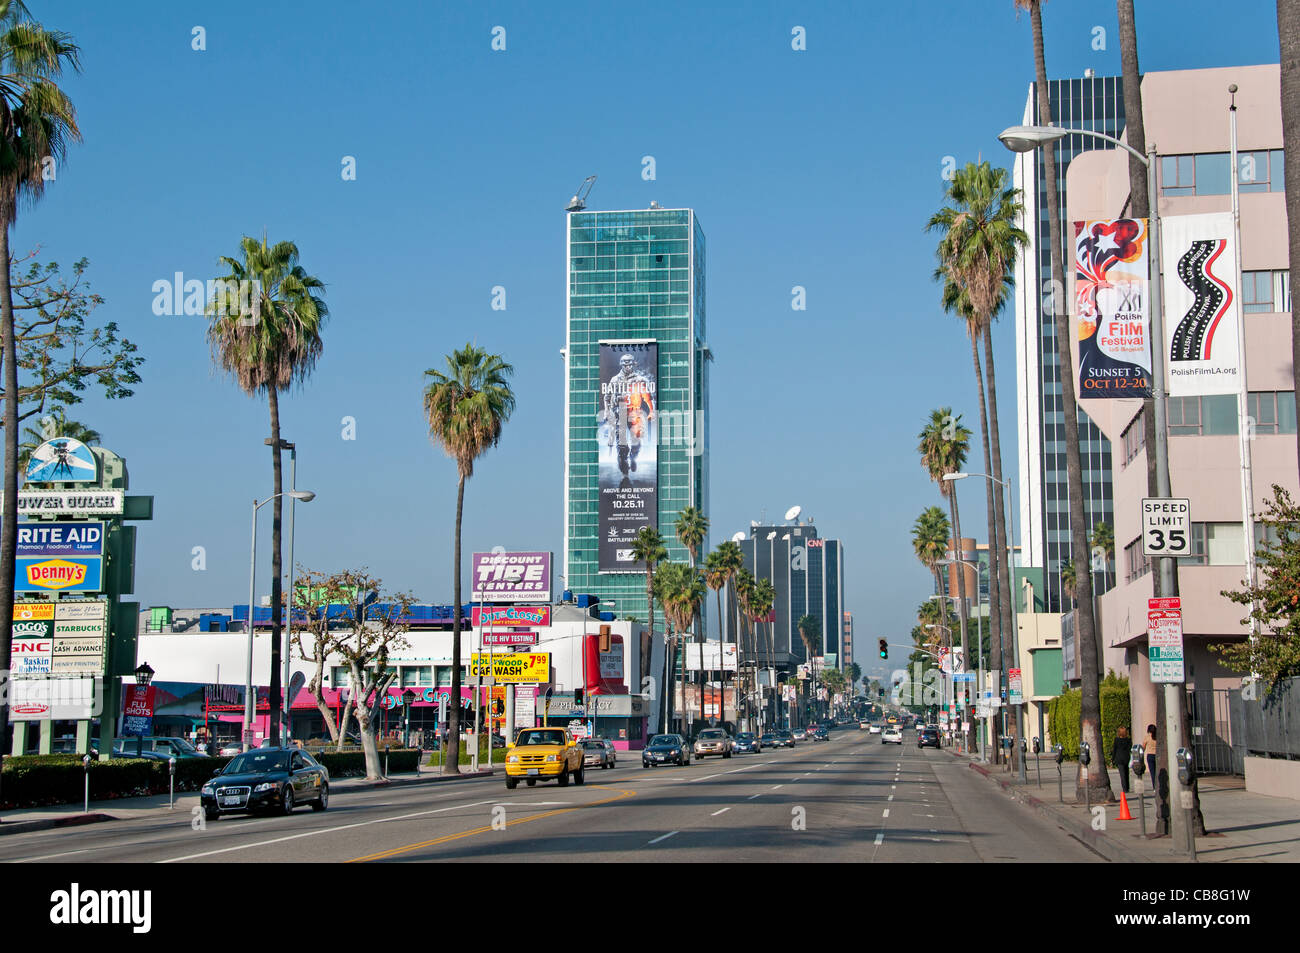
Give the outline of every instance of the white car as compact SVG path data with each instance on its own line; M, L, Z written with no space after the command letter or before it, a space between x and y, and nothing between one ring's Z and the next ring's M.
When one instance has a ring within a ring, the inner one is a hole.
M876 723L870 724L869 733L872 734L880 734L882 729L880 724Z
M898 726L892 725L886 728L882 735L882 745L888 743L902 744L902 733Z

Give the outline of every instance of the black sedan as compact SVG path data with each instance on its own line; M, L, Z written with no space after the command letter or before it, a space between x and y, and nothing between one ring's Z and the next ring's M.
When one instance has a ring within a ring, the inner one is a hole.
M761 752L763 741L750 732L741 732L736 735L733 744L733 752L736 753L748 752L753 753Z
M647 768L653 765L671 763L685 766L690 764L690 747L682 736L676 734L654 735L642 754L643 768Z
M811 740L815 742L824 742L829 741L829 734L824 725L811 732Z
M206 819L214 820L224 813L276 812L289 815L300 802L310 802L314 811L324 811L328 806L329 778L327 769L305 752L295 748L272 748L253 749L235 757L201 789L201 801Z

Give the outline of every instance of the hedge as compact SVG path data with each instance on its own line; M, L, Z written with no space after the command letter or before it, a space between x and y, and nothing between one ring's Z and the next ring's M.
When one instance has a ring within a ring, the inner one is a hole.
M81 754L55 754L42 756L11 756L3 758L3 774L0 780L0 808L10 809L82 803L84 795L84 777ZM90 800L106 800L168 793L169 788L168 765L166 761L128 758L90 762ZM197 791L232 759L227 757L176 759L175 788L176 793ZM365 775L364 755L360 753L309 753L328 769L331 779ZM417 749L392 749L388 757L388 768L391 773L416 772L420 753ZM384 755L381 748L381 767Z
M1092 752L1094 758L1100 758L1110 767L1110 750L1120 725L1131 726L1130 692L1127 680L1109 676L1099 687L1103 752ZM1052 743L1062 745L1066 759L1077 760L1080 740L1081 718L1081 689L1075 689L1056 697L1048 703L1048 729Z

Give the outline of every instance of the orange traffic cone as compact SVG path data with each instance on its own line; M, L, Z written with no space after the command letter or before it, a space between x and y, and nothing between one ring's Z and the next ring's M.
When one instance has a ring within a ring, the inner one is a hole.
M1121 791L1121 807L1119 815L1117 819L1120 821L1130 821L1134 819L1130 813L1125 794Z

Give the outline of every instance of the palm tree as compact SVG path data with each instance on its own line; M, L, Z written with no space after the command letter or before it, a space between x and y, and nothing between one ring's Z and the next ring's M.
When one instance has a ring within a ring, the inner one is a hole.
M931 571L934 577L936 589L941 601L946 591L939 570L940 561L944 559L948 548L951 530L949 520L938 506L931 506L924 509L915 522L912 531L914 552L919 561Z
M458 481L453 550L453 624L451 704L449 708L448 747L443 763L443 774L459 774L459 743L461 672L461 537L465 481L473 476L474 461L498 444L503 427L515 409L516 398L508 383L514 368L499 356L488 353L471 342L446 357L446 372L428 368L425 373L429 381L423 396L423 406L430 434L457 463Z
M280 433L279 394L309 377L324 347L320 335L329 310L319 293L324 283L307 273L299 263L298 246L288 241L268 245L265 234L261 240L246 236L240 242L240 258L222 257L218 261L228 270L208 307L210 321L207 334L214 363L233 378L248 396L266 395L270 414L273 479L273 501L271 613L272 619L270 702L273 711L280 712L281 675L282 549L282 443ZM271 744L279 744L279 718L271 718ZM244 290L248 313L242 313L240 288Z
M655 597L654 578L656 564L667 559L668 554L661 535L656 528L649 526L642 526L634 538L631 545L632 555L635 560L644 564L646 573L646 592L648 611L648 626L652 643L655 637L654 628L654 603ZM663 733L669 732L669 711L674 699L668 692L669 685L668 676L671 659L666 650L661 686L665 702L661 707L663 714Z
M737 572L734 586L738 613L737 670L735 682L736 710L738 721L740 717L741 692L744 691L747 699L749 693L743 687L742 674L752 658L752 630L751 613L756 591L756 579L748 569L742 568Z
M3 340L4 405L3 420L5 462L0 524L0 619L12 620L17 540L18 399L19 391L13 296L10 275L9 229L16 223L20 201L37 202L45 190L47 162L62 163L68 141L81 141L73 103L56 83L65 66L80 71L79 50L68 34L48 31L33 21L21 2L0 0L0 131L0 264L0 336ZM0 627L0 664L7 673L11 663L11 631L8 622ZM0 704L0 740L8 736L9 704Z
M1114 530L1110 523L1103 521L1094 525L1090 541L1093 550L1099 550L1105 555L1106 565L1103 570L1103 580L1109 572L1109 567L1114 564L1115 552Z
M1010 187L1006 170L983 162L971 163L956 172L946 192L948 203L928 221L928 230L941 232L935 277L943 282L943 306L963 318L971 343L977 377L986 472L999 483L986 479L986 505L990 512L990 549L997 582L990 587L990 610L998 619L994 635L1000 656L1002 633L1012 633L1015 617L1011 600L1011 566L1000 556L1008 551L1006 516L1001 490L1002 470L991 325L1014 289L1014 266L1017 252L1028 244L1028 236L1017 223L1024 211L1020 190ZM988 388L985 392L976 342L983 338Z
M767 649L766 656L767 666L770 672L774 672L773 620L772 616L776 594L775 588L771 580L767 578L762 578L756 583L754 597L756 608L761 621L767 621Z
M675 525L675 529L678 540L689 552L691 568L695 569L699 551L707 536L709 521L696 506L688 506L680 511ZM697 679L700 689L700 707L702 720L704 716L704 705L702 679L703 671L703 655L702 648L704 637L699 618L693 621L696 641L701 645L701 653L699 675ZM682 679L685 684L685 660L683 657L683 668Z
M658 568L653 585L670 625L669 657L675 657L677 637L689 629L704 597L705 589L704 581L693 567L682 563L667 562ZM672 688L675 694L675 683Z
M818 618L809 614L804 614L797 620L796 627L804 646L810 672L812 689L809 694L810 701L814 698L817 685L816 673L817 669L815 658L821 654L821 627Z
M1064 300L1063 251L1061 216L1056 176L1056 146L1054 142L1047 145L1042 160L1046 190L1054 320L1060 370L1061 393L1065 430L1067 481L1071 488L1083 487L1079 440L1078 409L1069 322ZM1096 651L1080 652L1081 704L1081 740L1088 742L1094 752L1103 750ZM1050 125L1052 120L1044 53L1040 0L1016 0L1017 6L1028 9L1031 18L1039 125ZM1097 643L1093 605L1093 589L1089 566L1086 561L1076 571L1075 596L1078 606L1075 612L1076 637L1084 647L1094 647ZM1083 493L1077 491L1069 493L1068 504L1072 552L1078 554L1088 552L1087 525L1083 505ZM1109 777L1104 758L1094 758L1080 780L1091 789L1090 797L1098 802L1112 799ZM1086 794L1076 786L1076 798Z
M727 572L728 596L728 612L726 628L732 632L733 641L736 641L735 627L731 620L734 616L735 600L734 582L736 575L744 566L744 554L738 542L731 539L719 545L716 551L721 555L721 567ZM727 642L723 624L724 620L719 609L720 614L719 623L720 641L723 647Z
M25 440L19 445L18 468L25 470L34 452L42 444L57 437L68 437L79 441L88 446L96 446L101 444L101 435L96 431L79 422L67 419L65 408L55 406L46 417L42 419L42 428L28 427L24 429Z
M1280 89L1283 132L1284 162L1291 162L1290 168L1300 168L1300 0L1277 0L1277 18L1280 48ZM1300 192L1293 188L1285 194L1285 203L1288 223L1290 274L1300 274L1300 198ZM1293 371L1296 392L1300 394L1300 313L1292 309L1292 335ZM1300 452L1300 432L1297 433L1297 447Z
M1063 594L1072 600L1072 603L1076 601L1077 573L1073 560L1068 560L1062 564L1060 571L1060 577L1062 586Z
M720 641L719 664L722 664L721 648L722 644L722 625L721 592L729 580L731 571L727 564L727 557L721 546L708 554L705 561L704 577L707 587L715 592L718 613ZM701 659L701 719L705 718L703 674L703 659Z

